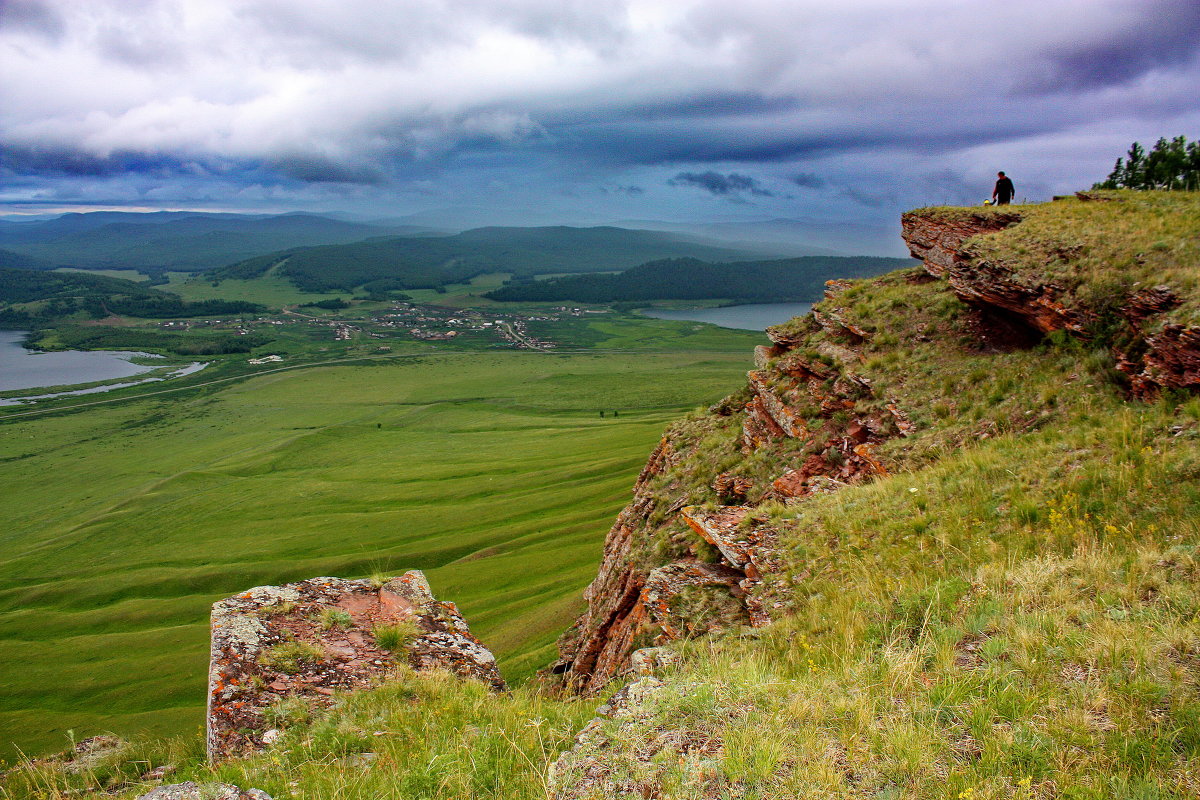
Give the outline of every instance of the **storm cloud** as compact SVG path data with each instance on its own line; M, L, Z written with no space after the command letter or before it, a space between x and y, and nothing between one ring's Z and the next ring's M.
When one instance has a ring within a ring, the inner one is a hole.
M748 176L732 173L725 175L711 171L701 173L687 172L680 173L667 182L673 186L689 185L699 187L714 195L723 196L737 196L743 193L748 193L756 196L771 197L773 193L762 188L758 181Z
M1192 0L1014 0L1008 3L776 0L417 0L401 3L347 0L1 0L0 10L0 202L17 209L61 202L241 207L416 211L432 205L535 210L567 220L643 217L702 218L733 212L778 216L892 214L899 208L937 199L976 200L997 168L1007 168L1032 197L1076 189L1102 177L1131 140L1200 133L1200 7Z

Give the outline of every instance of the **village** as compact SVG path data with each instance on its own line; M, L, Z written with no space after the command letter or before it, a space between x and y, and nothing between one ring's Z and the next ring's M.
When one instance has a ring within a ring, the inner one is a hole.
M285 308L280 316L265 315L253 318L168 320L158 324L161 329L172 331L209 330L248 335L256 331L283 326L308 329L319 338L325 338L319 331L327 331L329 339L335 342L349 341L359 336L380 339L407 337L428 342L451 341L467 335L494 340L494 346L505 346L517 349L550 350L558 347L557 343L530 332L530 323L550 322L569 317L609 313L605 310L561 306L533 313L498 312L490 308L455 308L396 301L387 309L373 311L368 316L356 317L311 314L303 307ZM252 359L251 364L268 363L262 359Z

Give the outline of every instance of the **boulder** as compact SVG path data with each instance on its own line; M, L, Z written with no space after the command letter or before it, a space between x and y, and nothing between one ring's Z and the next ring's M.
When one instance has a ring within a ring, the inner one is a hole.
M207 739L210 761L245 754L271 743L280 736L279 730L268 723L267 708L287 697L298 697L315 706L327 705L335 692L368 688L387 680L402 663L418 670L444 669L466 679L479 680L498 691L506 688L491 652L476 639L453 603L436 601L422 572L413 571L381 583L325 577L279 586L257 587L213 605L207 724Z

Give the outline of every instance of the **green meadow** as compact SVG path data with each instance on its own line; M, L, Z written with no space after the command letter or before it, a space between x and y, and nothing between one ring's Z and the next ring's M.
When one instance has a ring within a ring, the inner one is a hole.
M554 657L553 642L582 607L581 591L594 575L603 537L664 426L683 410L716 400L741 379L755 334L681 325L656 327L659 337L695 338L677 352L555 354L450 350L424 357L273 373L217 387L6 421L0 429L0 474L5 494L0 570L0 737L6 757L47 750L101 731L162 734L195 731L202 723L210 603L245 588L324 575L353 577L423 568L439 596L459 604L477 634L496 652L509 682L519 682ZM637 341L628 322L594 320L617 340Z
M226 279L214 286L212 281L196 273L172 272L168 274L169 282L161 288L179 295L187 302L193 302L216 299L239 299L273 308L329 299L332 295L302 291L284 277L271 272L264 276L251 280Z

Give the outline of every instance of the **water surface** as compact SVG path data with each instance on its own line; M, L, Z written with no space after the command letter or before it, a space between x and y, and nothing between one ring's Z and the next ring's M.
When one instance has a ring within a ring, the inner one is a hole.
M133 351L66 351L42 352L27 350L21 344L25 334L20 331L0 331L0 392L63 385L72 385L131 377L159 368L153 365L140 365L131 363L130 359L137 356L157 358L161 356ZM209 362L194 362L174 368L158 377L145 377L137 380L104 384L87 388L9 398L0 398L0 406L18 405L37 400L65 396L92 394L185 376L205 368Z
M728 328L761 331L772 325L784 323L793 317L808 314L811 308L812 303L772 303L768 304L746 304L722 307L673 310L663 309L644 309L640 312L647 316L659 319L701 321Z
M153 357L149 354L129 351L68 351L42 352L27 350L21 344L26 332L20 331L0 331L0 391L6 391L63 385L70 385L125 378L152 370L155 366L134 364L129 360L136 356Z

